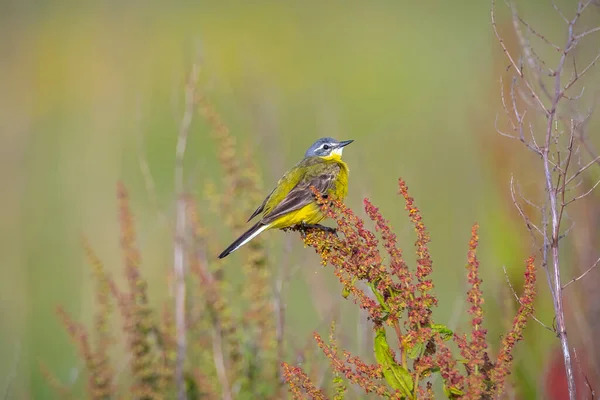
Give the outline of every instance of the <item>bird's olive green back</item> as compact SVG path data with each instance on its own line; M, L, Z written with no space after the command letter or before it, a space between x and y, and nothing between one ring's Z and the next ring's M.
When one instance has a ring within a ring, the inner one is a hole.
M324 194L328 194L333 198L343 199L346 195L347 191L348 167L340 158L307 157L301 161L284 175L279 181L276 187L270 195L265 199L263 213L263 219L269 219L279 213L277 209L290 194L293 191L297 192L301 189L305 194L305 199L312 198L312 193L309 186L314 186ZM294 206L290 207L289 211L306 204L306 200L303 204L299 203Z

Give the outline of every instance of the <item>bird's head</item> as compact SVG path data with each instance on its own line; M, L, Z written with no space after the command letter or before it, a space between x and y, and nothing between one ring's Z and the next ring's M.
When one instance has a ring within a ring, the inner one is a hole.
M305 157L319 156L322 157L341 157L343 150L343 148L353 142L353 140L339 141L335 139L329 137L325 137L317 140L305 153Z

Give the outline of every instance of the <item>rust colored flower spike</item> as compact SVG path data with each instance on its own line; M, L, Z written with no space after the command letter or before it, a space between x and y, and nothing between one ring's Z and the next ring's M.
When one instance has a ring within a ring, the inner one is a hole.
M365 210L370 219L376 223L376 229L380 234L382 238L384 246L390 257L389 263L390 271L400 282L394 284L394 289L401 293L406 299L414 295L412 283L412 277L407 264L403 258L402 251L397 245L397 238L391 229L388 221L384 219L380 213L378 208L373 205L368 199L364 199Z
M382 373L380 365L370 365L361 360L359 357L352 356L349 352L344 351L344 360L338 355L336 349L331 345L326 344L318 333L314 333L314 338L318 346L329 360L334 371L346 379L350 382L359 386L367 393L374 393L381 396L390 397L390 390L384 385L381 379Z
M287 384L289 385L291 393L294 399L301 400L307 398L315 400L325 400L327 397L324 392L319 389L313 384L311 380L301 367L294 367L284 362L282 364L283 372L283 376Z
M514 318L511 330L502 338L502 345L498 353L496 365L491 372L491 377L494 384L494 391L498 394L503 393L506 378L510 373L513 359L512 352L517 342L523 339L523 332L528 321L534 313L534 302L536 295L536 288L535 290L536 278L535 257L531 256L526 261L526 268L524 276L524 286L523 293L519 299L520 306L516 316Z
M467 296L467 300L470 305L469 313L472 317L471 322L471 341L465 346L461 347L461 355L467 360L466 367L470 372L468 380L469 393L475 398L480 398L485 389L484 380L489 380L485 366L485 352L487 348L486 336L487 330L483 328L483 294L480 287L482 281L479 277L479 262L476 255L478 243L478 224L474 224L472 228L467 258L468 282L470 286Z
M417 259L417 266L415 275L418 282L416 287L421 293L420 297L416 299L415 307L416 311L415 316L418 320L418 324L427 324L431 314L431 307L437 305L437 299L429 293L433 290L433 284L432 280L428 278L432 271L432 262L428 246L430 239L429 235L422 220L421 212L414 204L414 199L409 196L407 184L403 179L399 179L399 194L405 199L405 207L414 226L417 235L417 239L415 243Z
M399 189L417 236L415 243L416 267L412 271L405 261L389 223L368 198L364 200L365 212L374 223L379 239L353 211L340 202L323 199L318 192L314 193L325 215L337 222L337 234L320 230L303 230L302 236L305 244L313 248L321 258L323 265L331 265L343 288L342 297L351 297L358 306L366 311L376 333L374 350L377 364L372 365L346 351L341 356L337 350L337 342L334 337L330 337L331 344L326 344L317 332L314 337L318 346L329 360L336 379L344 379L362 388L364 392L390 398L425 399L434 398L431 376L439 372L442 378L444 392L448 398L481 399L502 393L505 377L510 371L513 347L522 336L522 331L533 310L535 271L532 258L527 262L525 291L521 299L521 307L510 332L503 340L503 346L495 364L490 360L482 305L484 301L479 274L479 261L476 255L479 240L477 223L472 227L467 256L467 280L470 288L467 294L468 311L471 316L471 335L456 334L443 325L434 323L431 310L437 305L431 274L433 266L429 249L430 238L420 212L409 195L406 183L400 178ZM292 392L297 396L314 391L310 378L301 371L287 366L288 381ZM394 349L387 340L385 326L392 326L399 345ZM453 339L460 353L460 363L446 342ZM358 281L364 282L371 291L365 291ZM387 254L381 256L380 243ZM339 388L339 381L334 381L334 386ZM404 326L403 333L400 324L401 320Z
M153 351L153 345L149 335L155 328L155 323L153 319L153 313L148 301L146 280L142 278L139 268L141 263L141 257L135 242L136 237L132 213L130 209L128 192L123 184L119 183L117 187L117 195L119 203L119 219L121 230L121 247L124 259L126 275L129 289L127 294L119 293L120 307L123 313L124 321L124 329L127 335L128 345L132 355L131 367L134 378L131 390L137 396L143 397L148 396L152 397L158 395L158 383L159 373L157 369L156 356ZM118 293L115 284L114 291Z

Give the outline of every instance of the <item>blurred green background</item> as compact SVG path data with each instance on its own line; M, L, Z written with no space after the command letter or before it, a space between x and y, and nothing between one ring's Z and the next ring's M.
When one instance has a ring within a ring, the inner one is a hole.
M168 298L166 279L171 263L175 143L183 108L183 87L193 58L199 51L202 59L202 90L213 101L241 148L253 151L264 174L265 194L287 168L294 164L317 137L326 136L357 141L344 152L352 173L347 203L360 213L363 198L368 196L391 222L410 261L413 235L397 193L397 177L405 178L431 232L436 288L440 301L436 319L457 325L467 320L468 314L460 311L465 297L465 262L471 223L481 222L481 257L492 342L506 329L504 264L517 282L530 243L513 208L506 204L509 174L521 168L514 158L529 157L522 147L496 135L493 122L500 110L499 77L507 68L490 26L490 2L477 0L447 1L433 0L424 2L395 1L211 2L36 2L3 2L0 6L0 296L0 392L10 380L10 398L52 398L53 393L39 373L38 362L43 361L65 384L80 384L82 364L53 310L61 304L80 321L89 322L93 304L91 272L84 260L80 237L85 234L109 270L121 277L114 184L122 179L131 192L145 271L156 305ZM269 231L268 240L274 262L287 262L293 274L285 293L291 362L294 348L304 346L313 330L327 328L332 308L343 302L330 270L321 268L315 255L292 235ZM186 155L186 189L201 195L208 181L217 181L220 173L208 126L196 115ZM520 375L533 396L551 344L555 344L552 334L534 326L536 340L519 345ZM554 39L563 40L564 27L550 4L530 2L521 6L524 16ZM349 347L361 354L358 326L347 316ZM141 166L147 163L156 186L149 193ZM214 232L226 246L234 235L223 228ZM512 25L503 6L499 16L507 33ZM547 296L542 294L546 306L539 311L550 325ZM544 292L545 278L540 280L540 291Z

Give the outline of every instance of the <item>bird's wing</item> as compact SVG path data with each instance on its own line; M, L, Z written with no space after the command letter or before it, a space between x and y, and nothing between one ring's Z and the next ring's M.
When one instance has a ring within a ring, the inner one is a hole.
M265 198L263 202L253 213L249 218L247 221L248 222L258 215L259 214L264 211L265 207L265 206L277 188L274 188L269 195Z
M276 186L249 218L248 222L259 214L264 212L267 216L279 202L285 198L288 194L298 183L304 179L307 169L317 161L313 159L304 159L284 174L282 178L278 181Z
M267 225L280 217L292 211L298 210L314 201L314 195L310 187L313 186L322 194L326 194L333 185L340 167L332 164L331 168L325 170L317 171L313 174L306 174L288 194L263 217L262 222Z

